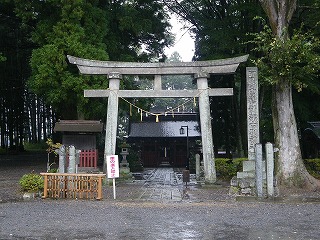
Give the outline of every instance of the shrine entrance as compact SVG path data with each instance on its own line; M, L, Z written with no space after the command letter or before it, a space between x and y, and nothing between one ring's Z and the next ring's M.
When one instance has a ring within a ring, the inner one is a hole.
M224 74L234 74L240 63L247 61L248 55L238 57L226 59L207 61L167 63L148 63L126 62L118 62L91 60L68 56L69 63L76 64L81 74L102 75L107 75L109 79L109 88L101 90L84 90L84 97L108 97L108 104L106 126L105 151L104 155L106 161L106 156L115 154L116 147L116 143L118 112L118 105L119 97L126 98L198 98L199 106L201 136L205 181L209 183L214 183L216 179L211 121L209 98L211 96L229 96L233 94L233 88L208 88L208 79L211 74L219 75ZM161 75L192 75L197 83L197 90L162 90ZM154 76L153 90L119 90L121 80L123 75L128 75L139 76L143 75ZM156 119L160 116L168 113L155 114ZM105 165L104 163L104 172L106 172Z
M189 168L189 163L187 162L188 156L188 152L199 153L200 151L197 141L201 141L201 135L198 116L198 113L175 112L174 116L170 115L159 117L160 121L156 122L154 117L144 117L142 121L131 122L129 128L127 143L134 145L136 151L140 152L143 166L148 167L164 167ZM188 139L186 135L186 132L182 135L180 131L181 126L188 126ZM155 114L159 114L157 111Z
M153 167L151 168L158 167L185 167L185 160L187 157L185 149L185 141L177 141L171 140L173 141L157 140L151 139L149 140L144 140L138 143L141 145L141 158L143 162L143 167ZM169 146L168 144L172 144Z

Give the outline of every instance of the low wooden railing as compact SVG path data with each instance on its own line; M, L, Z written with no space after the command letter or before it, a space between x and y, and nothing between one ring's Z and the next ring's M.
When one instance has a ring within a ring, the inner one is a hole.
M106 174L79 174L57 173L40 173L44 178L44 191L43 198L59 198L88 199L94 199L101 200L103 196L102 191L102 184Z

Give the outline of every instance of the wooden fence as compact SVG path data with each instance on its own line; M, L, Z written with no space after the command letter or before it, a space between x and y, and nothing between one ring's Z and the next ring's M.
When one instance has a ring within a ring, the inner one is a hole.
M42 176L44 176L44 193L43 198L62 198L85 199L94 199L101 200L103 196L102 191L102 184L106 174L79 174L57 173L41 173Z

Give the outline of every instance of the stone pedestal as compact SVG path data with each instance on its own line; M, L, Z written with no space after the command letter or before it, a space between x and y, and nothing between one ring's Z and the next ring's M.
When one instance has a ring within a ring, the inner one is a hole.
M129 164L126 158L129 154L128 147L128 145L123 146L121 149L120 155L122 156L122 159L120 163L120 173L121 177L126 178L131 178L132 176L132 174L130 170Z

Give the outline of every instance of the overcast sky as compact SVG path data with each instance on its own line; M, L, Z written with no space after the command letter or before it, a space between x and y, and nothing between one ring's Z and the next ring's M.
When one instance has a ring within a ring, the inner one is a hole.
M192 61L192 59L194 52L194 41L191 37L189 33L182 29L183 26L174 15L173 15L170 21L172 26L172 32L176 35L175 38L175 45L170 48L165 51L167 56L170 57L171 54L176 51L179 53L182 58L183 62L188 62Z

